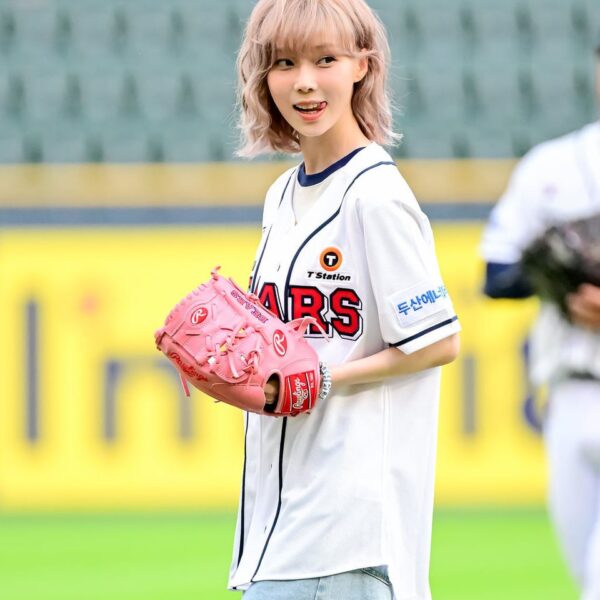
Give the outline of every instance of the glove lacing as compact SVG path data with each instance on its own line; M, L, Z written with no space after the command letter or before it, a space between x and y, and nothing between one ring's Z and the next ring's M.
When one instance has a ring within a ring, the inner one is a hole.
M219 357L223 356L227 356L229 367L232 374L235 379L239 379L246 375L245 379L257 372L259 367L262 350L260 346L258 337L255 348L251 349L246 355L240 355L241 360L245 363L241 373L236 367L235 362L235 355L233 351L236 347L239 339L248 337L248 327L238 327L236 331L226 337L223 343L214 343L211 336L206 336L207 361L210 365L210 371L213 372L218 364ZM255 329L265 337L261 327Z

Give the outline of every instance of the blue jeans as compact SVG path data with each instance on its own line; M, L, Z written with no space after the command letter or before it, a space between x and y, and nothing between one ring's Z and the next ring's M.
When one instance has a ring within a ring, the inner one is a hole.
M392 590L385 567L370 567L323 577L315 578L284 581L259 581L252 584L244 594L242 600L392 600Z

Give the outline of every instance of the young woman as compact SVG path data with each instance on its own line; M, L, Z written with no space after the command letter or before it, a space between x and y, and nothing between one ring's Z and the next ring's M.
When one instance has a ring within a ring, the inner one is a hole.
M327 336L309 328L307 333L321 360L329 366L332 383L331 393L310 412L290 419L246 414L245 461L230 587L245 590L244 600L430 599L428 576L440 370L457 356L459 325L437 265L430 225L388 153L379 145L394 142L386 83L388 47L383 26L363 0L259 0L250 16L239 55L241 121L244 143L241 153L250 156L266 152L302 153L302 163L277 179L266 194L262 234L250 286L264 304L286 321L306 315L315 317ZM277 395L277 385L266 385L267 402Z

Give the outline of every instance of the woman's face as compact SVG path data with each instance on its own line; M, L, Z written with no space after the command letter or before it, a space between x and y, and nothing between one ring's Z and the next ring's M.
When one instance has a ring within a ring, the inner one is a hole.
M282 48L277 50L274 63L267 77L267 83L272 99L280 112L287 122L301 137L312 138L335 133L346 125L355 121L351 106L354 84L362 79L366 73L368 65L366 57L352 57L339 48L324 40L317 40L315 44L300 52Z

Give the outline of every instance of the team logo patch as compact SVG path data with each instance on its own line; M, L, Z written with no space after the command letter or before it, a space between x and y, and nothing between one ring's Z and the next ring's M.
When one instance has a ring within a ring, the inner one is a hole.
M276 353L281 357L285 356L287 349L287 340L284 333L280 330L276 330L273 335L273 345Z
M208 316L208 310L205 306L201 306L193 311L190 318L191 325L198 325L205 321Z
M337 248L333 247L328 247L321 253L320 258L320 264L323 269L329 272L338 270L342 264L342 255L341 251Z

